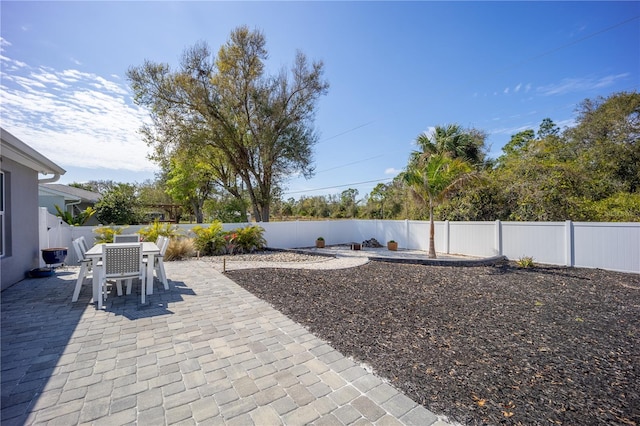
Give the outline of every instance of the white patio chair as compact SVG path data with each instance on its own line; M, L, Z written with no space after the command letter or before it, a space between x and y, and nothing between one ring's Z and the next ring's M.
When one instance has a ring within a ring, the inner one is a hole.
M166 273L164 267L163 259L170 242L170 238L165 236L159 236L156 243L160 250L160 254L154 257L154 269L157 277L163 284L165 291L169 289Z
M118 294L122 295L121 282L126 280L127 284L127 294L131 293L133 279L139 279L141 283L141 303L145 303L146 290L145 285L146 269L143 263L143 254L142 243L113 243L104 245L102 257L103 265L103 270L100 276L100 288L98 302L98 309L102 309L103 302L107 295L107 280L115 280L118 287Z
M154 273L160 282L161 281L165 289L168 290L169 288L165 270L164 267L163 258L169 245L170 241L169 237L162 236L158 236L156 240L156 244L160 250L159 253L154 256ZM146 264L147 260L145 257L144 261Z
M76 239L81 243L81 247L82 247L84 252L87 253L85 252L89 250L89 248L88 244L84 236L81 236Z
M136 243L140 242L140 235L138 234L117 234L115 235L114 236L114 243Z
M85 256L86 251L83 243L80 238L71 241L74 248L78 263L81 265L80 270L73 294L72 298L72 302L76 302L78 300L81 287L84 282L85 278L92 278L92 260Z

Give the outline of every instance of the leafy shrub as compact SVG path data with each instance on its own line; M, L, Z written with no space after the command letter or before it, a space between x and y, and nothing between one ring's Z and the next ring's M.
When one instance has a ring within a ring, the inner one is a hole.
M109 226L100 226L93 229L94 234L96 234L95 241L96 244L107 243L112 243L114 239L114 235L122 234L123 230L129 226L117 226L111 225Z
M266 241L263 236L264 230L261 226L253 225L242 228L238 228L232 231L235 252L246 253L250 253L254 251L263 249L266 245Z
M531 268L535 266L534 260L533 257L525 256L522 257L516 261L517 265L522 268Z
M195 235L193 243L196 250L200 251L201 255L215 255L245 253L249 253L254 251L263 249L266 245L266 241L263 236L264 229L256 225L238 228L227 232L223 230L222 223L218 221L214 221L207 229L196 225L192 230Z
M181 235L181 231L177 225L169 223L162 223L157 220L155 220L152 224L141 229L138 233L142 236L142 240L145 241L155 242L159 236L164 236L168 237L172 240L176 238Z
M192 232L196 235L193 241L194 248L199 251L201 255L213 255L224 254L226 245L225 234L222 223L218 221L214 221L210 226L206 228L199 226L192 228Z

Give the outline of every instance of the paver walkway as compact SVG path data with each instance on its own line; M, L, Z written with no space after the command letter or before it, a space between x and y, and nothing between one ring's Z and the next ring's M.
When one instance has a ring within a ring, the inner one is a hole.
M29 424L160 425L164 424L293 425L313 424L322 425L370 424L383 425L446 425L434 415L288 318L213 269L206 261L193 260L182 262L166 262L165 267L170 278L170 289L166 291L158 285L147 306L139 306L139 296L109 297L104 311L98 311L90 303L90 284L84 285L77 304L70 301L79 268L60 269L54 277L24 280L1 293L1 403L0 420L3 426Z

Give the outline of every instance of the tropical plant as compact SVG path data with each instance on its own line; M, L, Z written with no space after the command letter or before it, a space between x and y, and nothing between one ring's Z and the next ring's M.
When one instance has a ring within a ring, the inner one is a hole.
M473 178L477 176L470 164L459 158L451 158L442 154L421 155L420 153L414 153L407 170L403 174L403 178L417 200L428 207L430 225L428 258L436 258L435 239L434 208L441 203L451 194Z
M64 222L70 225L77 226L81 226L85 224L96 212L94 208L89 206L85 210L81 211L78 215L74 216L67 211L63 211L58 205L55 205L55 209L57 210L57 216L61 218Z
M218 221L215 221L208 227L197 226L191 229L195 236L194 241L194 247L203 255L216 255L224 253L227 241L224 238L226 234L224 231L222 223Z
M140 234L143 241L148 241L155 242L159 236L165 236L174 239L181 235L182 235L180 229L177 225L167 222L163 223L155 220L152 224L142 228L138 233Z
M107 243L112 243L114 240L114 235L118 235L122 234L123 230L129 226L116 226L112 225L110 226L100 226L93 229L94 234L96 234L95 241L96 244Z
M478 165L483 162L485 154L483 150L486 135L481 131L474 129L463 129L459 124L449 124L445 126L436 126L432 133L424 133L418 136L415 142L422 153L427 155L438 154L445 155L452 159L459 158L473 165Z
M266 241L263 235L265 229L257 225L253 225L242 228L238 228L233 231L234 238L233 241L236 246L236 249L244 253L250 253L255 251L264 249L266 245Z

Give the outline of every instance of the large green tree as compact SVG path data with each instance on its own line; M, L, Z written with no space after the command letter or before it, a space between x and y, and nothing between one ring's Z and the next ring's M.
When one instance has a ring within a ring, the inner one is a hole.
M640 216L639 202L640 170L640 94L623 92L593 100L587 99L577 106L576 126L561 131L549 117L542 120L538 130L528 129L513 135L492 169L485 171L488 178L467 188L460 196L441 206L438 212L456 220L562 221L568 219L582 221L637 221Z
M168 65L146 61L142 66L130 68L127 73L137 103L147 107L151 114L152 124L143 129L146 140L160 152L171 154L179 150L186 140L212 147L219 161L227 167L229 172L241 180L253 207L254 217L257 221L269 221L270 205L283 180L295 172L308 177L312 175L312 148L318 137L313 126L317 100L328 91L328 84L323 78L323 62L309 62L303 53L298 52L289 73L284 69L275 75L269 75L264 71L267 54L265 36L259 31L251 31L245 26L233 30L226 44L221 47L215 59L204 42L185 51L180 68L173 72ZM232 180L221 179L226 189L232 191ZM191 132L198 133L198 138L187 137Z
M104 225L124 225L137 224L140 219L140 206L136 186L131 184L120 183L115 185L110 189L103 193L101 198L95 206L97 219Z

